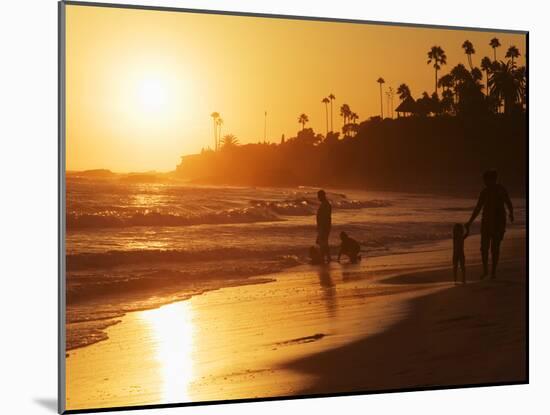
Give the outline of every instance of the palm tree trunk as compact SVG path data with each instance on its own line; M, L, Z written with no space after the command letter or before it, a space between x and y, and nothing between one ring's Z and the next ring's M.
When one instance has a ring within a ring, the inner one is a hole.
M328 107L327 103L325 103L326 117L326 134L328 137Z
M330 105L331 109L330 107L331 121L331 132L333 132L333 105L332 100L333 102L332 98L330 101Z
M435 69L435 93L437 94L438 90L437 81L438 83L437 70L438 69Z
M494 61L495 63L497 59L496 56L496 49L497 48L493 47L494 55Z
M216 120L213 121L214 131L214 139L215 141L214 146L214 150L217 151L218 147L217 130L217 125Z
M382 83L379 83L380 91L380 97L381 113L381 119L383 119L383 106L382 89Z

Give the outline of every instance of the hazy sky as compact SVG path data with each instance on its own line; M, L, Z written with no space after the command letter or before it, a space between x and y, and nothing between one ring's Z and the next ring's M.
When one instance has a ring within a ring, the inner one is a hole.
M468 38L477 50L472 62L477 66L483 56L494 56L488 42L496 35L503 46L496 50L502 60L509 45L516 45L522 55L518 63L524 64L525 40L524 35L435 29L425 29L343 23L303 21L67 5L67 170L103 168L119 171L173 170L181 155L198 152L204 147L213 147L212 111L219 111L224 121L222 135L232 133L243 143L264 140L264 111L268 111L267 126L268 141L279 142L282 134L293 137L301 127L297 120L300 113L306 113L310 120L308 126L325 134L325 107L320 101L332 92L336 97L334 112L335 131L340 129L339 106L346 102L363 120L380 112L378 76L386 80L385 89L407 82L414 96L434 91L434 69L427 65L427 51L435 44L447 51L447 65L441 70L442 75L459 62L468 63L460 45ZM394 107L400 102L395 96Z

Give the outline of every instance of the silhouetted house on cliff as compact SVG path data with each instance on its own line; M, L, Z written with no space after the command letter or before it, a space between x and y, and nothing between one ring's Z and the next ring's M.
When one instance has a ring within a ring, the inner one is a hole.
M397 112L398 116L398 117L403 116L409 116L416 113L416 103L414 99L412 97L408 96L409 97L405 98L395 110Z

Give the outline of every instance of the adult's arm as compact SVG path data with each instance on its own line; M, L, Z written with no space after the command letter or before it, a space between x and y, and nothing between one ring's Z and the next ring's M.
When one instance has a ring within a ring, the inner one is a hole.
M483 190L479 195L477 203L473 211L469 220L465 225L467 229L467 233L469 233L469 228L479 214L485 202L485 193Z

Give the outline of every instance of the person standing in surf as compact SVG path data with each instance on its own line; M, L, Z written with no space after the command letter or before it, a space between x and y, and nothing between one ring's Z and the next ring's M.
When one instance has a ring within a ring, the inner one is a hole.
M317 229L317 243L320 248L322 262L330 262L331 258L329 244L329 238L331 227L331 214L332 208L327 198L324 190L318 190L318 199L321 203L317 211L316 219Z
M510 222L514 222L513 206L507 191L502 185L497 183L498 173L494 170L488 170L483 175L483 179L485 187L480 193L477 204L473 211L469 221L465 225L468 234L471 225L479 214L482 209L481 232L481 253L483 265L483 274L480 279L485 278L488 274L488 264L489 250L491 250L492 263L491 278L496 278L496 273L500 251L500 245L505 233L506 223L506 211L505 206L508 210L508 215Z

